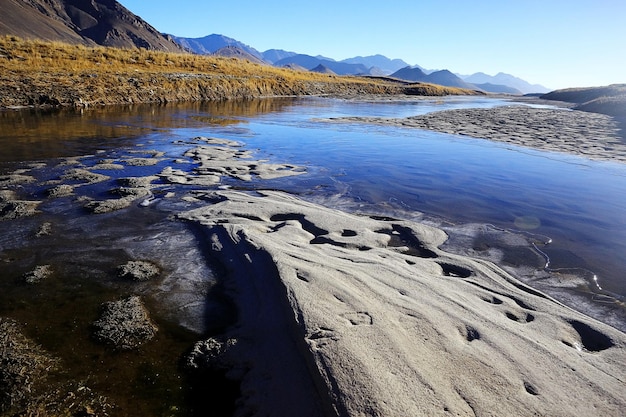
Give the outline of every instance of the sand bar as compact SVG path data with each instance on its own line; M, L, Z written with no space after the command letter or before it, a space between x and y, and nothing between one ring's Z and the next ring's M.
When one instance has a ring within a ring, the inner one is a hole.
M626 163L626 140L618 124L612 117L600 114L566 109L556 109L538 108L520 105L489 108L456 109L434 112L423 115L401 118L355 117L347 117L328 119L334 122L357 122L423 129L508 143L520 146L556 152L568 153L592 159Z
M234 191L211 192L213 204L184 213L179 217L201 224L212 251L230 272L225 284L239 307L239 322L224 338L238 340L226 355L233 367L232 374L242 378L242 398L238 415L359 416L508 415L525 416L620 415L626 406L626 335L571 309L520 282L494 264L444 252L438 248L447 238L442 230L411 222L357 216L315 205L284 193L264 191L252 194Z

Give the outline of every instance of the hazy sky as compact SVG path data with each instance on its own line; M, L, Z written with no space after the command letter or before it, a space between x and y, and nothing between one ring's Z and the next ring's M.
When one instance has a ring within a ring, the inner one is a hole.
M236 39L262 52L268 49L280 49L311 55L321 55L338 60L359 56L380 54L429 69L447 69L460 74L505 72L552 89L561 88L626 83L626 0L403 0L389 1L349 0L318 0L312 1L280 0L250 1L246 0L220 1L194 0L119 0L123 5L162 32L185 37L201 37L211 34L220 34Z

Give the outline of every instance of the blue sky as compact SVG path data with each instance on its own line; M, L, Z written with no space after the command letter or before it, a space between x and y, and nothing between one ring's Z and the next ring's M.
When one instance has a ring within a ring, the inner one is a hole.
M259 50L280 49L312 55L321 55L338 60L354 57L380 54L429 69L447 69L460 74L505 72L552 89L626 83L626 0L408 0L386 1L352 0L321 0L301 2L292 0L238 1L172 0L119 0L123 5L162 32L185 37L201 37L211 34L221 34L238 40Z

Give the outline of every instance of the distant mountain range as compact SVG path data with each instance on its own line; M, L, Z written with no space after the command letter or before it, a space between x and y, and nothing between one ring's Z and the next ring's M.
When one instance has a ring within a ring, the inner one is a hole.
M222 35L214 34L199 38L188 38L163 34L114 0L1 0L0 21L0 35L14 35L22 37L89 45L99 45L128 48L135 47L174 52L189 51L200 54L211 54L245 59L254 62L282 67L343 75L388 76L407 81L432 83L446 86L482 90L488 92L514 94L545 93L551 90L539 85L532 85L512 75L500 73L494 76L478 73L467 76L458 75L446 70L428 71L418 66L411 66L400 59L390 59L382 55L360 56L339 61L321 56L313 56L275 49L260 52L252 47L236 40Z
M457 87L469 89L478 89L486 92L518 95L530 93L541 93L549 91L547 88L536 85L532 86L523 80L506 74L501 73L494 77L486 75L479 79L473 75L464 78L452 73L447 70L440 70L427 73L420 68L410 66L401 69L391 75L391 77L411 81L432 83L447 86Z
M420 82L424 82L442 85L470 89L476 89L475 85L465 82L464 80L447 70L443 70L432 72L427 74L420 68L408 66L397 71L390 75L391 77L410 81Z
M539 84L531 84L519 78L512 75L501 72L493 76L480 72L467 76L460 76L467 82L479 85L489 83L509 86L518 90L524 93L545 93L551 90Z
M409 65L404 61L400 59L390 59L385 56L378 54L379 55L368 56L364 57L360 56L343 60L342 62L350 64L361 64L366 66L369 68L376 68L384 74L390 74L396 71Z
M261 60L265 61L265 59L261 53L250 46L231 38L222 35L212 34L207 36L199 38L188 38L169 35L171 38L185 48L197 54L213 54L219 50L227 47L240 49L245 55L249 55Z
M480 72L467 76L454 74L448 70L430 71L425 70L419 66L412 66L400 59L390 59L382 55L360 56L339 61L324 56L313 56L276 49L271 49L264 52L260 52L252 47L236 40L222 35L214 34L199 38L187 38L168 35L186 48L196 53L224 55L223 48L227 47L240 49L239 57L248 56L249 60L255 62L259 60L271 65L341 75L389 76L408 81L433 83L446 86L480 90L492 93L501 93L518 95L532 93L545 93L551 91L547 88L537 84L531 84L512 75L502 73L492 76Z

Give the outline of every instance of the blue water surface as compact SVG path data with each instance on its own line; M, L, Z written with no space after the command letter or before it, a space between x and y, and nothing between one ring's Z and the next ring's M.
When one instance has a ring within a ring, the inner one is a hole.
M310 174L282 185L291 191L306 192L307 188L320 187L330 193L343 187L345 197L356 198L366 205L401 204L405 209L445 218L457 223L464 222L490 223L508 229L518 228L520 219L533 219L532 232L553 238L550 249L552 268L578 267L589 270L596 274L603 289L623 297L626 293L626 166L619 163L595 161L571 155L542 151L489 141L410 128L389 127L356 123L334 123L325 119L349 116L404 117L455 108L509 105L509 101L499 99L456 97L433 100L357 102L331 99L302 99L280 111L241 119L241 123L228 127L192 129L177 132L184 135L213 135L242 141L262 157L308 166Z
M513 104L509 100L484 97L417 98L400 100L348 100L325 98L280 99L246 102L175 104L164 106L144 106L66 114L35 115L30 118L5 115L0 133L1 161L31 160L97 151L115 152L116 148L143 145L166 152L166 157L180 158L182 143L196 136L210 136L239 141L258 158L307 167L307 174L278 180L253 182L249 187L281 189L318 201L332 201L335 206L373 212L387 211L415 218L422 214L457 224L467 223L490 224L502 229L519 230L552 238L552 243L543 249L550 259L552 268L579 268L596 275L598 286L621 301L626 295L626 164L596 161L565 154L535 150L497 142L423 130L358 123L340 123L328 119L354 116L398 118L457 108L484 108ZM225 183L242 187L236 180L224 179ZM69 131L77 134L65 138Z

